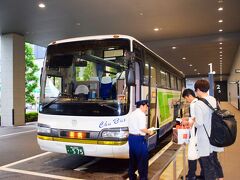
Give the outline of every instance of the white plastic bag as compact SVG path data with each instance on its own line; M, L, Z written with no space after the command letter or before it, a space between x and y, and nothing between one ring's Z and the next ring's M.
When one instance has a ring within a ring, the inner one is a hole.
M195 160L199 158L199 156L197 150L197 137L195 133L195 126L193 125L190 132L191 132L191 136L189 140L188 149L188 159L191 160Z
M187 129L182 126L177 126L179 127L173 128L173 142L177 143L178 144L188 144L189 142L189 133L190 135L189 129Z

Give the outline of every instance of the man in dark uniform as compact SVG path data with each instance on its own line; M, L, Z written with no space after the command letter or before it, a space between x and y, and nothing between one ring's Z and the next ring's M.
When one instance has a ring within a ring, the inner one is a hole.
M129 172L128 170L130 180L135 180L137 176L136 177L135 171L138 170L139 174L141 180L147 180L148 172L148 152L147 143L145 139L145 135L148 134L152 135L154 131L147 129L147 119L145 113L147 112L149 104L147 100L141 100L136 103L136 105L137 109L130 114L127 119L128 119L129 129L129 136L128 140L129 144Z

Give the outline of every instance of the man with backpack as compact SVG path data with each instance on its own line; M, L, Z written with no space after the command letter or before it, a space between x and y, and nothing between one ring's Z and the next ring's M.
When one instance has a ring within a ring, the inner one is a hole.
M202 163L202 167L204 171L204 178L207 180L217 180L215 179L223 180L223 171L220 162L218 161L217 152L221 152L225 149L211 145L209 139L208 134L210 134L211 130L211 123L212 113L213 111L202 101L197 101L195 104L194 108L195 116L195 125L197 129L196 136L197 134L197 146L198 154ZM195 82L194 88L197 96L200 98L206 99L211 105L215 109L217 105L216 99L213 97L208 95L208 91L210 86L208 81L206 80L199 80Z

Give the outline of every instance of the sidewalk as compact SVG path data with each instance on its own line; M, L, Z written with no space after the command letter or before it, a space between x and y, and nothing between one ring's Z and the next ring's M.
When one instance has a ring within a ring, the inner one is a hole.
M0 126L0 137L3 136L7 136L9 134L19 133L24 132L31 131L35 130L36 131L37 126L37 122L29 122L22 126L10 126L6 127L4 126Z
M223 168L224 174L224 179L227 180L239 180L240 178L240 136L240 111L238 110L230 104L226 102L221 102L221 108L223 109L227 109L233 113L234 114L238 124L237 123L238 129L238 133L236 141L232 146L225 148L224 152L219 154L219 158Z

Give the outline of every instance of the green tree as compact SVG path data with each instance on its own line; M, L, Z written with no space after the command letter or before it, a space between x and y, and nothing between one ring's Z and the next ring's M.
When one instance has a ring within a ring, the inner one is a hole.
M93 74L93 63L91 62L87 62L87 66L85 67L76 67L76 80L79 81L88 81Z
M90 79L90 78L93 74L93 65L90 61L89 63L88 61L87 66L84 70L84 74L83 75L84 81L86 81Z
M35 74L39 69L37 65L33 63L35 58L33 54L33 50L31 45L29 43L25 43L25 60L26 64L25 75L25 99L26 103L35 104L35 101L33 91L37 88L38 82L38 78Z

